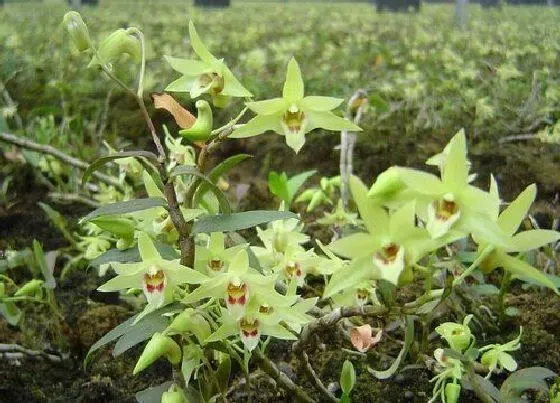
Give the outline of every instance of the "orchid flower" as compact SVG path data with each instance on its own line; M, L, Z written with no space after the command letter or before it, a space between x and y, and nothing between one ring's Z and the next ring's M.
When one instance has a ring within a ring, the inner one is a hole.
M368 232L359 232L337 240L330 245L329 249L339 256L352 259L350 275L342 272L334 274L325 291L325 296L330 296L347 287L367 279L384 279L395 285L399 285L399 279L404 272L406 268L410 268L429 251L437 249L439 243L431 240L426 230L415 226L415 201L406 204L390 215L381 207L373 203L368 199L365 185L357 177L353 176L350 179L350 188L355 202Z
M242 244L229 248L225 248L224 242L225 238L224 234L220 232L215 232L210 234L206 246L197 246L195 253L195 269L207 273L211 276L225 272L227 272L229 263L238 252L248 246L247 244Z
M448 154L441 168L441 178L428 173L408 168L396 168L400 179L408 188L417 194L416 198L419 204L419 214L426 222L426 228L433 239L438 238L444 235L452 229L467 234L481 235L498 245L505 245L504 236L498 226L490 220L488 208L491 202L489 193L483 191L469 184L469 164L466 158L466 142L464 132L460 131L450 141Z
M204 298L217 298L225 300L228 309L234 318L240 318L244 313L250 298L259 294L266 295L269 300L273 305L277 300L282 300L283 296L275 292L273 288L276 276L264 276L255 270L249 267L248 253L244 249L239 251L230 261L225 271L217 273L206 281L202 282L200 286L191 293L185 296L183 300L184 303L192 303Z
M452 349L458 352L462 352L469 347L474 338L468 325L473 316L474 315L467 315L464 319L462 324L451 322L447 322L440 325L434 330L445 339Z
M517 369L518 365L514 359L508 352L519 350L521 347L520 341L522 333L522 329L521 327L519 335L516 339L504 344L493 344L482 347L478 350L483 354L481 358L481 363L488 368L489 372L485 379L491 378L490 377L493 372L500 372L504 369L510 372L514 372Z
M173 290L175 286L187 283L201 283L209 279L199 272L183 266L176 260L164 260L155 247L154 243L146 233L140 232L138 236L138 248L140 253L141 261L136 263L111 263L117 275L99 288L98 291L107 292L133 288L142 289L148 303L144 313L145 314L173 301Z
M495 269L500 267L518 277L531 279L559 294L558 288L543 272L532 266L517 257L513 257L508 253L520 253L527 252L560 240L560 232L551 230L529 230L516 233L535 199L537 190L534 184L529 186L499 215L500 200L496 181L492 176L490 193L492 197L491 202L492 211L491 216L492 220L496 222L505 235L507 247L496 245L482 236L474 237L479 246L477 256L481 255L486 250L491 249L491 253L481 262L481 267L484 272L488 273Z
M222 59L218 59L210 53L200 38L196 30L192 21L189 21L189 34L192 48L200 60L183 59L167 56L166 59L173 69L184 75L167 86L166 91L177 92L189 92L192 99L197 98L204 93L208 93L212 98L214 105L218 107L225 107L231 97L251 97L252 95L235 77Z
M284 85L282 97L258 102L248 102L246 106L258 115L232 133L231 138L243 138L255 136L270 130L286 137L286 143L297 153L304 146L306 134L317 128L336 131L348 130L353 131L361 131L362 129L346 119L334 115L331 111L336 108L342 103L343 99L319 96L304 96L304 84L300 68L296 61L293 57L288 64L286 79Z

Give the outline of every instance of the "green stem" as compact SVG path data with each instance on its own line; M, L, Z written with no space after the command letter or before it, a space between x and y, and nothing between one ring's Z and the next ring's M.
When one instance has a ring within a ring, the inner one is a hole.
M511 281L511 273L508 271L504 271L504 272L499 293L498 298L499 320L500 324L503 324L505 320L505 307L504 300L505 296L508 292Z
M465 278L472 274L472 273L490 254L494 249L493 245L489 245L484 248L482 252L473 262L458 278L454 279L453 284L452 284L454 288L464 281Z

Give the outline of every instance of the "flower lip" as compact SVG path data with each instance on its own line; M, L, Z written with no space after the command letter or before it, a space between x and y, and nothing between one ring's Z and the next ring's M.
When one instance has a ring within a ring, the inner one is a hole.
M252 320L252 321L246 318L242 318L239 323L240 329L242 333L245 337L256 337L259 333L259 321L256 319Z
M222 270L224 267L224 261L218 258L213 258L208 261L208 268L214 272L218 272ZM229 291L229 286L228 289Z
M201 88L209 88L208 92L212 95L216 96L221 93L224 88L224 80L221 76L214 72L210 73L206 73L202 74L199 78L199 84Z
M156 293L161 293L165 287L166 281L166 277L164 272L160 269L155 266L153 266L148 273L144 273L144 283L145 289L149 294Z
M283 122L288 131L292 133L299 133L304 125L305 115L303 111L296 109L294 112L291 107L288 111L286 111L283 117Z
M242 306L246 304L247 300L248 289L245 283L241 282L237 285L231 282L227 285L227 296L228 294L227 301L228 305L235 305L237 304Z
M393 263L397 258L400 250L400 246L394 243L390 243L390 244L384 247L379 251L375 254L376 259L386 265Z

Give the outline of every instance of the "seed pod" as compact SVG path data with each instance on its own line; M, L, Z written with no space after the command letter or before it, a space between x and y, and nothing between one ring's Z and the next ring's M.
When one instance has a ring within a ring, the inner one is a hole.
M173 364L178 364L181 360L182 355L179 345L169 337L164 336L160 333L155 333L146 346L133 371L134 375L146 368L163 355L164 357Z
M212 130L213 126L213 119L212 110L208 102L203 100L198 100L195 105L198 111L197 120L191 128L181 130L179 133L185 138L191 141L204 141L208 139L211 135Z
M72 42L76 48L80 51L84 51L90 49L91 45L91 41L88 29L81 16L78 12L72 11L65 14L63 18L63 23L70 36Z
M98 57L95 61L101 64L108 64L117 61L122 55L126 54L130 55L135 62L139 62L141 58L141 49L139 40L135 36L130 34L128 30L123 29L119 29L106 37L101 43L98 50Z

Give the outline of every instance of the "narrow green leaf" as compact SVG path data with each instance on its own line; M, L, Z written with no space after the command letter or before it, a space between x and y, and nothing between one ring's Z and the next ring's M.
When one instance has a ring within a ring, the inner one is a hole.
M406 327L404 344L396 359L388 369L384 371L378 371L371 369L373 368L368 367L368 371L378 379L384 380L389 378L395 374L402 360L407 353L409 348L413 341L414 337L414 319L410 316L406 316L405 320L406 322Z
M140 256L138 246L124 250L111 249L94 259L90 261L89 266L97 268L104 264L115 262L119 263L140 262ZM163 259L168 260L174 260L180 258L176 250L171 246L167 244L158 242L156 240L155 244L156 248Z
M169 324L169 320L160 314L156 315L147 315L146 318L141 320L132 326L132 330L122 335L116 343L112 353L114 357L116 357L142 342L149 339L157 332L162 332Z
M4 317L10 325L15 326L19 323L23 314L21 310L12 302L3 302L5 303L0 302L0 317Z
M216 184L220 177L221 176L246 159L253 157L248 154L239 154L230 157L223 161L211 170L209 174L208 173L208 178L212 183ZM203 182L197 189L194 196L193 201L193 205L198 205L200 201L204 194L210 190L210 186L207 182Z
M54 262L51 258L51 264L48 264L47 259L43 251L42 245L39 241L35 240L33 242L33 248L35 260L39 266L42 274L45 280L44 285L45 288L54 289L56 286L56 282L53 275L54 266Z
M124 152L120 152L105 156L98 159L88 166L83 175L82 180L82 184L85 184L90 176L94 172L104 165L108 163L117 159L133 157L143 157L157 162L157 156L151 152L143 151L128 151Z
M156 207L167 207L167 202L161 198L146 198L142 199L136 199L104 205L93 211L80 220L80 223L84 223L100 216L126 214L145 210Z
M255 226L273 221L293 218L297 218L297 215L291 212L281 211L259 211L250 211L238 213L226 214L221 214L203 217L196 221L193 227L193 233L230 232L255 227Z
M194 176L201 180L205 183L209 190L213 192L217 199L219 203L221 211L225 213L231 212L231 208L226 196L212 181L212 180L205 175L200 172L197 167L193 166L183 165L179 165L174 168L171 172L171 176L183 175L187 175Z

